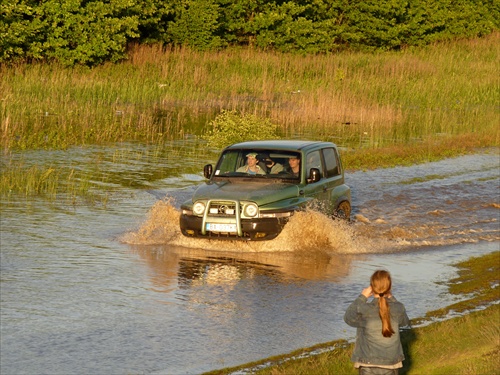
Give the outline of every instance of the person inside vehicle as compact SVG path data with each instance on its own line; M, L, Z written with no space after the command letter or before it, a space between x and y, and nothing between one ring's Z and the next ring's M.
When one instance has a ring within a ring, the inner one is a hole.
M289 173L291 173L294 177L298 177L299 176L300 168L300 158L297 156L291 156L288 161L289 163Z
M257 155L257 153L253 152L251 152L246 155L247 159L247 164L237 169L236 172L240 172L247 173L253 175L262 175L266 174L266 170L265 172L258 164Z
M266 167L269 174L277 174L282 171L284 170L283 165L272 160L270 156L266 154L264 154L261 159L265 164Z

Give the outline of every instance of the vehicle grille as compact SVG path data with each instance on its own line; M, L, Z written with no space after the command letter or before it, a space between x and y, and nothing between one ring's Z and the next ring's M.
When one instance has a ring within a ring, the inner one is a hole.
M215 217L213 216L222 217L235 217L236 215L236 203L234 202L219 202L212 201L210 204L208 208L208 216L210 216ZM240 215L242 210L242 206L240 204Z

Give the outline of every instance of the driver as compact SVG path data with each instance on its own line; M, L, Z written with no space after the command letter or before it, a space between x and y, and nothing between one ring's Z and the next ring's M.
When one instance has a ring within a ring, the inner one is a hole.
M263 175L267 173L257 164L258 162L257 157L257 153L253 152L251 152L246 155L247 159L247 164L237 169L236 172L242 172L254 175Z

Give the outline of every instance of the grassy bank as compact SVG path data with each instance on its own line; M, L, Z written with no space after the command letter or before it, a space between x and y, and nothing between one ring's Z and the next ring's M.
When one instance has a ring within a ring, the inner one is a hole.
M422 163L474 152L479 148L498 147L500 139L500 109L498 105L499 89L496 77L500 53L500 33L494 33L485 38L452 42L399 52L375 53L343 53L332 55L303 56L260 52L250 49L238 49L219 52L196 52L185 49L165 50L157 46L132 47L130 60L117 64L108 64L90 69L83 67L66 68L46 64L0 65L0 147L4 156L1 167L0 192L2 196L15 194L53 197L62 192L73 197L88 195L92 180L100 179L101 172L75 177L74 171L66 166L32 165L23 161L23 157L9 158L10 153L35 149L53 149L131 141L151 144L158 148L168 147L168 141L193 135L203 139L210 122L224 109L253 114L277 124L282 137L303 138L332 141L341 146L345 168L349 171ZM211 150L200 146L199 159L211 159Z
M461 296L462 300L455 305L428 313L425 317L412 320L412 324L421 326L403 332L401 336L406 358L401 374L416 375L447 374L497 374L500 367L500 293L499 288L500 276L500 251L456 264L460 275L448 283L450 293ZM239 367L214 371L206 374L215 375L229 374L237 370L264 375L292 375L357 374L350 360L354 345L343 341L339 341L301 350L283 356L271 358ZM466 314L459 317L424 325L422 323L444 318L450 311ZM469 312L475 308L490 305L485 310ZM314 355L307 354L322 349L328 349L320 354Z
M33 64L0 67L0 89L1 143L2 149L64 148L69 146L133 140L154 143L183 137L188 133L202 135L208 123L223 109L252 113L278 124L283 137L303 137L336 141L341 146L351 148L375 148L424 142L426 147L461 135L482 146L499 145L499 118L497 73L500 47L500 33L494 33L485 38L459 41L399 52L375 53L345 53L328 55L306 56L259 52L251 49L238 49L219 52L194 52L186 49L165 50L157 46L141 46L131 50L130 60L119 64L108 64L91 69L83 67L63 68L55 65Z

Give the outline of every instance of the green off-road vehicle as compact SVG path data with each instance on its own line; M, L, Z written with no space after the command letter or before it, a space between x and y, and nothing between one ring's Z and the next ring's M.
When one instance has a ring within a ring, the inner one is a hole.
M289 140L245 142L232 145L224 149L215 167L209 164L204 167L204 176L209 180L195 190L192 199L181 205L180 228L184 236L213 239L250 240L269 240L278 236L294 212L309 207L319 210L330 216L349 220L351 211L351 190L344 182L344 172L336 145L329 142L320 142Z

